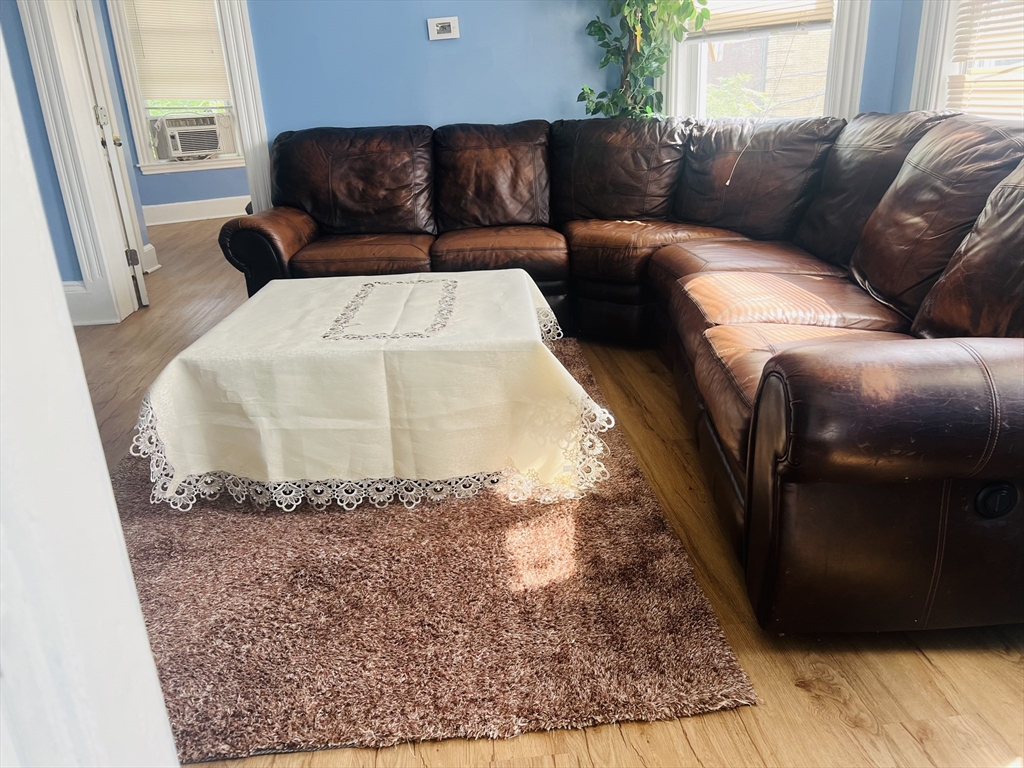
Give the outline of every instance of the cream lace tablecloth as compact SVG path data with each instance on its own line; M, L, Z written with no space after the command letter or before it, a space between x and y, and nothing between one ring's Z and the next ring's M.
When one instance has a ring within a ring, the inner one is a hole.
M599 458L605 447L598 435L613 425L612 416L593 401L544 344L561 335L556 319L531 278L522 269L483 272L328 278L274 281L172 361L152 385L143 404L132 454L150 458L154 501L164 501L181 510L226 490L239 502L251 497L261 508L273 503L289 511L306 499L319 509L335 502L349 510L365 500L379 506L397 499L409 507L425 499L468 496L490 487L514 500L576 498L608 475Z

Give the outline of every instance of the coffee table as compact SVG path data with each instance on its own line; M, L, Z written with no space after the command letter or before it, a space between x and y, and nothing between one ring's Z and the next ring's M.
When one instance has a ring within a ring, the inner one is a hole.
M562 336L557 321L532 279L523 270L275 280L174 359L159 375L143 401L132 454L150 459L154 500L182 510L227 491L235 500L292 510L305 500L320 510L335 503L349 510L366 501L380 507L396 500L410 507L423 501L469 496L489 488L514 500L555 501L579 497L608 475L600 459L605 447L599 435L615 423L610 413L596 404L553 355L546 343Z

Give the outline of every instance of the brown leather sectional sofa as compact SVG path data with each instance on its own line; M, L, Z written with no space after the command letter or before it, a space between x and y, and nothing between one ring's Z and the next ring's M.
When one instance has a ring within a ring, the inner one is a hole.
M695 424L701 457L726 531L745 567L749 595L760 625L776 631L900 630L1024 621L1024 125L946 113L915 112L898 115L865 114L849 122L828 118L761 122L605 119L490 125L307 130L282 134L272 147L274 209L225 224L220 243L228 260L244 272L250 295L274 278L520 267L533 275L564 323L588 336L615 342L663 345L675 366L684 416Z

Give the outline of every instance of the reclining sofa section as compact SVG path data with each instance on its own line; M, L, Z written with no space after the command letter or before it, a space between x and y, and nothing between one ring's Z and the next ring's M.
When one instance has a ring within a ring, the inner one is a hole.
M522 267L535 278L565 327L604 341L662 346L675 366L684 418L691 420L722 525L745 569L751 605L761 626L776 631L872 631L993 624L1024 620L1024 198L1024 125L950 113L917 112L893 115L866 113L849 122L828 118L763 121L724 121L602 119L491 125L306 130L281 134L272 146L273 209L225 223L219 240L228 260L244 273L250 295L274 278Z

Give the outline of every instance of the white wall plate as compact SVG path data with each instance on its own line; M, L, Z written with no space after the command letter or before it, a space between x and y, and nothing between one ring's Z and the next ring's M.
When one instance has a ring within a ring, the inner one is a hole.
M460 37L458 16L451 17L427 18L428 34L429 40L438 40L455 39Z

